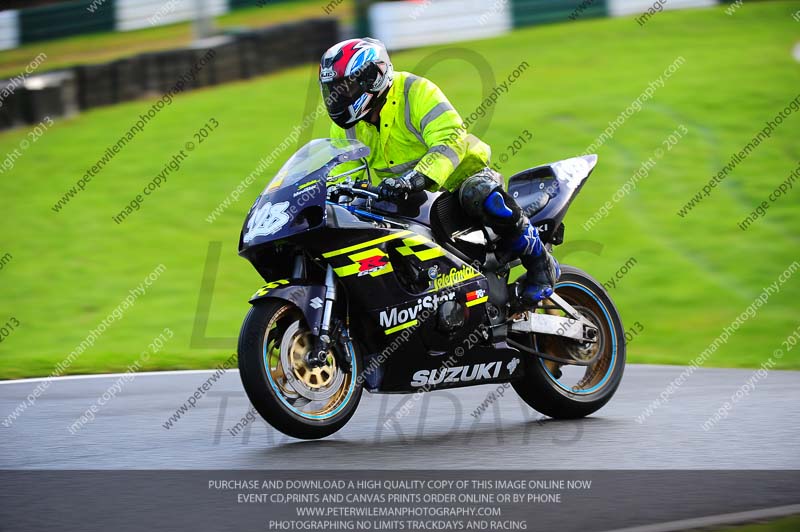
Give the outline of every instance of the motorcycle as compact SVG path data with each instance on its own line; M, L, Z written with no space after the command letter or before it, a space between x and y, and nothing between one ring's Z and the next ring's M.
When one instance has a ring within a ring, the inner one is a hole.
M316 139L304 146L287 161L249 210L239 237L239 254L250 262L267 283L250 298L251 307L242 325L238 346L239 373L250 402L270 425L289 436L304 439L324 438L342 428L354 414L364 388L372 393L409 393L508 382L525 402L538 412L557 419L579 418L595 412L610 400L620 383L624 371L626 350L624 329L617 309L602 284L578 268L564 265L553 295L533 308L522 306L517 294L523 280L511 272L520 262L503 260L496 235L462 213L456 194L419 192L397 202L381 201L369 181L368 147L356 140ZM509 178L508 190L536 226L547 248L563 243L565 213L598 162L594 154L527 169ZM346 162L357 167L334 175L333 170Z

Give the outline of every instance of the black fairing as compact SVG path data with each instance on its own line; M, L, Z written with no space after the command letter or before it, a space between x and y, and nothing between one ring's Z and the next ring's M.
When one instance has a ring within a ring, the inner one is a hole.
M380 202L373 205L371 218L357 211L358 201L348 206L327 201L326 177L332 167L357 155L354 151L299 179L267 189L251 208L239 239L239 250L268 282L259 297L278 297L304 304L322 295L325 268L333 267L338 283L335 315L347 318L345 323L364 356L366 386L371 391L404 392L417 390L424 378L431 389L504 381L522 376L525 364L519 364L519 353L505 345L503 335L493 337L490 325L497 323L498 307L502 318L507 297L506 276L483 245L455 240L452 234L469 229L475 224L461 213L456 196L448 193L420 193L401 206ZM548 204L532 218L539 224L545 219L560 223L572 199L594 165L593 160L581 177L554 164L549 166L552 177L539 168L513 176L511 186L523 208L530 205L539 183L554 183ZM317 330L322 313L303 309L312 330ZM444 374L435 371L451 357L450 365L462 369ZM304 287L294 290L287 288L295 285Z
M559 227L562 223L568 208L595 167L597 160L597 155L587 155L532 168L516 174L509 179L508 191L530 218L532 223L538 227L542 240L547 243L559 243Z

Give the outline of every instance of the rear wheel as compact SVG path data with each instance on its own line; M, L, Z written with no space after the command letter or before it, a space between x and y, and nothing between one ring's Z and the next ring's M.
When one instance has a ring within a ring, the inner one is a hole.
M362 388L360 380L355 377L360 369L360 361L352 344L348 343L344 348L335 346L343 352L330 351L325 364L319 367L311 367L306 364L306 356L313 344L313 338L300 310L295 306L283 300L263 300L252 307L243 324L239 340L239 369L244 388L252 404L263 418L276 429L292 437L303 439L316 439L326 437L342 428L354 413L360 399ZM339 361L346 361L348 368L344 369Z
M515 334L511 338L540 352L562 358L592 361L588 366L565 365L533 356L526 356L526 376L511 383L513 387L528 405L545 415L559 419L568 419L584 417L598 410L611 399L619 385L624 371L626 352L624 331L619 313L609 295L599 283L586 273L574 267L562 266L562 274L556 286L556 293L599 329L597 342L585 344L571 339L551 335ZM564 316L563 311L549 310L547 312Z

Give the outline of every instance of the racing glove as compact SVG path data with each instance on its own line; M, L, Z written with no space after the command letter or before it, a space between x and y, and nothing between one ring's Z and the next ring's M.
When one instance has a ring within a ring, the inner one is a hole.
M378 193L381 199L391 200L406 199L409 194L425 190L433 181L421 173L415 170L412 170L400 177L384 179L378 187Z

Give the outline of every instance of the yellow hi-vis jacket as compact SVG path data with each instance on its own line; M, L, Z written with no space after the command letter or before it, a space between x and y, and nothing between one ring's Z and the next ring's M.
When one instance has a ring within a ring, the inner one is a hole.
M345 131L333 123L330 136L336 139L357 139L369 147L371 152L367 160L373 179L373 184L382 179L397 176L414 169L432 179L436 184L437 189L442 188L452 192L467 178L489 165L491 153L489 146L467 132L461 117L442 92L433 82L406 72L396 72L392 86L388 92L385 103L380 113L380 130L364 119ZM333 173L338 174L357 167L360 163L354 161L337 167ZM355 175L356 179L363 177L363 171Z

